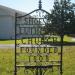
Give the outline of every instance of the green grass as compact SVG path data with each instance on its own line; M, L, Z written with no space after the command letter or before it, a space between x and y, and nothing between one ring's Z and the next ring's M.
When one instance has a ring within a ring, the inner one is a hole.
M72 41L72 37L70 37L66 35L64 37L64 41L69 42L75 42L75 41Z
M14 44L16 42L13 40L0 40L0 44ZM70 37L66 35L64 37L64 41L69 42L75 42L75 41L72 40L72 37ZM25 42L28 42L26 41L28 40L24 39ZM61 38L56 39L59 41L60 39ZM19 40L19 44L21 41L22 40ZM34 41L36 39L33 39L33 43ZM52 39L51 38L51 40L52 40Z
M14 71L14 50L13 49L9 49L9 48L8 49L0 49L0 75L13 75L14 73L13 72ZM75 50L74 49L75 49L75 47L74 46L70 46L70 47L64 47L64 51L63 51L63 75L75 75ZM19 73L19 75L22 75L22 72ZM22 71L22 69L20 71ZM47 74L47 75L49 75ZM21 74L20 74L21 73ZM24 74L23 74L24 75ZM55 75L55 74L54 75Z
M64 48L64 53L63 57L64 61L63 59L64 67L63 65L64 74L62 75L74 75L75 73L75 64L74 66L75 62L75 47L73 46L68 47L70 46Z
M0 75L13 75L14 65L14 51L11 49L0 49Z
M14 44L16 42L13 40L0 40L0 44Z
M14 60L14 56L15 52L14 54L14 49L9 48L5 49L1 49L0 47L0 75L14 75L14 62L15 58ZM63 75L75 75L75 49L74 51L75 47L73 46L66 46L65 48L64 46L63 57ZM14 44L14 40L6 40L4 41L0 41L0 44ZM66 36L64 37L64 41L71 42L71 39L73 38ZM19 71L19 75L24 75L22 71L24 71L24 69L22 69ZM23 39L25 40L23 41L27 43L28 42L27 39ZM55 60L56 59L59 57L52 56ZM21 40L18 40L18 43L21 43ZM36 39L32 39L33 43L35 43L34 40ZM23 59L26 57L23 57L25 56L21 57ZM29 75L33 75L31 73L31 71ZM51 59L51 56L50 57L49 59ZM49 75L49 74L50 73L46 74ZM59 42L59 37L58 40ZM53 74L56 75L58 74ZM37 42L38 44L38 41ZM28 58L27 59L28 61Z

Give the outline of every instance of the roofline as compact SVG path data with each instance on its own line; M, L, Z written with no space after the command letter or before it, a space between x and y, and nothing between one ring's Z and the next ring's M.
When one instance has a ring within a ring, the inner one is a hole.
M1 5L0 4L0 8L5 9L6 9L10 12L21 14L24 15L22 14L27 14L25 12L14 9L7 6Z

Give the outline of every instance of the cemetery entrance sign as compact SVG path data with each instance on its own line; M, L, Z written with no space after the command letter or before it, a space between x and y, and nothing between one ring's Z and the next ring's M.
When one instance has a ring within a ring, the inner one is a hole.
M45 26L51 22L49 21L48 21L46 17L48 17L46 16L51 14L44 10L42 8L41 0L39 2L39 8L31 12L30 13L23 16L18 16L20 15L16 14L15 29L15 70L14 75L59 75L57 74L62 75L62 47L63 49L62 45L61 36L58 36L55 32L47 33L46 32ZM60 46L56 45L53 45L58 41L60 41L61 45Z

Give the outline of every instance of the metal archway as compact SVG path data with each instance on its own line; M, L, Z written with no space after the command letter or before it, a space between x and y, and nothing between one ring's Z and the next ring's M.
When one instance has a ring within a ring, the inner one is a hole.
M50 22L45 18L46 15L50 15L51 14L44 10L42 8L41 0L39 2L39 9L37 9L31 12L30 13L23 16L18 16L18 14L16 14L15 29L15 70L14 75L49 75L47 74L52 75L56 75L54 74L62 75L62 54L63 44L62 46L63 41L61 39L61 37L60 37L56 34L54 32L46 34L44 29L46 24ZM54 44L59 40L61 44L62 45L58 46Z

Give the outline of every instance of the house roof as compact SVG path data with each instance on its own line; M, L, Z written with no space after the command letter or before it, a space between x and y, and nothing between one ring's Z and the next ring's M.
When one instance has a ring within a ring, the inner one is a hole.
M0 5L0 12L1 10L7 12L5 13L9 13L7 14L13 16L16 14L14 13L18 13L18 15L25 15L27 13L17 10L16 10L6 6Z

